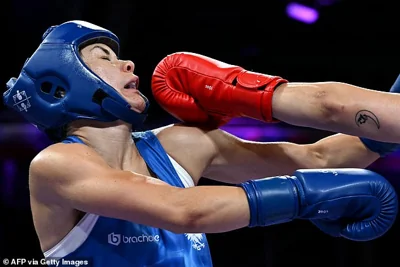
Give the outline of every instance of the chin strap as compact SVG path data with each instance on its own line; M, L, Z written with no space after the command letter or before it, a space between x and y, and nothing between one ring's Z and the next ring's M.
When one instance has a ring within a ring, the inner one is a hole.
M102 101L101 104L102 108L117 118L118 118L133 125L134 127L135 128L140 127L144 122L148 115L147 112L149 107L149 103L147 98L143 96L145 95L140 94L141 96L144 100L146 104L145 110L141 113L137 113L136 111L131 110L131 106L129 105L124 105L120 103L109 97L105 97Z

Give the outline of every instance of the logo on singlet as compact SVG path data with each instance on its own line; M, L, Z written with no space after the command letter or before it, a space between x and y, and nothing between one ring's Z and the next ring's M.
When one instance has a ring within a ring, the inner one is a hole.
M121 240L121 236L120 234L110 233L108 236L108 243L113 245L118 246L120 244Z
M108 243L112 245L117 246L121 244L121 242L124 244L144 243L154 242L158 242L161 240L160 239L159 235L147 235L143 234L138 236L127 236L119 234L111 233L108 236Z
M201 234L185 234L185 235L187 238L192 244L192 248L197 249L195 250L200 250L204 248L206 243L202 242L203 238L203 235Z

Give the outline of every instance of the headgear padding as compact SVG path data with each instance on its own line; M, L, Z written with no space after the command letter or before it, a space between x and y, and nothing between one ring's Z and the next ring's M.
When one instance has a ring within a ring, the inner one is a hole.
M44 33L42 43L30 58L26 61L18 78L11 78L7 84L8 89L4 94L4 101L6 105L18 111L30 122L35 125L41 130L45 131L56 130L77 119L87 119L108 122L115 121L119 119L133 125L133 128L139 127L145 119L149 104L147 99L142 95L147 107L143 113L138 113L130 109L130 105L118 92L90 70L82 60L79 54L79 49L83 46L94 43L102 43L107 45L119 56L119 40L117 36L105 29L84 21L70 21L57 26L52 26Z

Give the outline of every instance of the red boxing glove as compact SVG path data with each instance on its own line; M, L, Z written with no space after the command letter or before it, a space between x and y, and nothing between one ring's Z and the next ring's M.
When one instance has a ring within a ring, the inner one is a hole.
M152 79L152 91L155 99L165 110L178 119L188 123L205 124L219 127L233 117L248 117L267 122L273 121L272 114L272 98L275 88L282 83L288 82L280 77L247 71L241 67L232 65L198 54L182 52L172 54L164 58L155 68Z

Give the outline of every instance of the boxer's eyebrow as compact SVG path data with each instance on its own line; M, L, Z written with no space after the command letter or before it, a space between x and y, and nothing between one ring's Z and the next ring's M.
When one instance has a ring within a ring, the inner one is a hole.
M96 45L91 49L90 50L90 51L94 50L96 48L101 49L106 55L110 56L111 54L109 50L104 48L105 47L103 47Z

